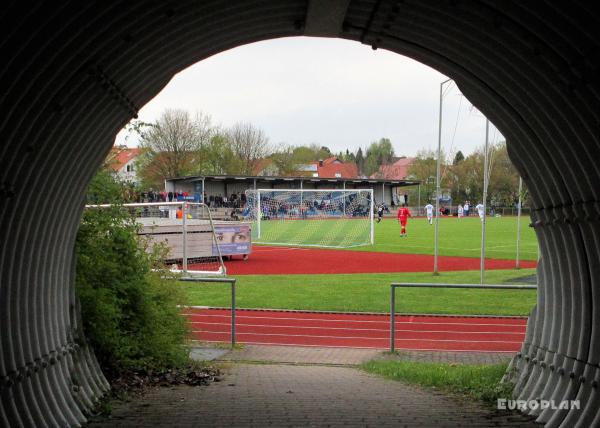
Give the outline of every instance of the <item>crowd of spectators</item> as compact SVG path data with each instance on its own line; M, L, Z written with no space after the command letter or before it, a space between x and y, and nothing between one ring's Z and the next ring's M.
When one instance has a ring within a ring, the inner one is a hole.
M152 189L139 193L136 198L135 198L137 202L144 203L169 202L174 202L182 200L189 196L189 192L165 192L167 191L158 192Z
M216 195L208 195L204 192L204 200L207 205L212 208L232 208L239 209L243 208L246 204L246 197L245 193L239 192L237 193L233 193L229 196L224 196L220 194Z
M306 218L321 215L336 215L363 216L368 214L370 201L357 199L354 194L344 200L331 195L324 195L322 199L317 199L300 203L300 199L285 201L265 195L261 202L262 219L293 217ZM238 192L228 196L219 194L211 195L204 193L203 198L204 203L211 208L229 208L231 219L237 219L241 217L247 218L253 215L248 208L246 193ZM136 194L133 200L142 203L173 202L185 200L189 200L190 192L168 192L164 191L158 192L152 189Z
M370 201L357 199L354 195L344 199L340 198L336 198L331 195L326 195L320 200L316 199L309 201L300 202L299 198L286 201L284 201L264 195L261 200L261 204L262 218L266 220L280 218L304 218L318 216L364 216L368 215ZM253 216L248 207L241 214L246 218Z

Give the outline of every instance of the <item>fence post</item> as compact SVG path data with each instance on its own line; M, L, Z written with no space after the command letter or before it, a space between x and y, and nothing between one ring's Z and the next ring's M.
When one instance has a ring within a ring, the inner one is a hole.
M236 344L236 278L211 278L189 277L182 277L178 280L186 282L218 283L221 284L226 283L230 284L231 288L231 348L233 349Z
M391 284L390 295L390 352L393 353L395 352L395 286Z

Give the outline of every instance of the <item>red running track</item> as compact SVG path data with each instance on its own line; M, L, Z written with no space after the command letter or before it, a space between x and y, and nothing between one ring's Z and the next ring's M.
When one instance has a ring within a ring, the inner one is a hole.
M420 272L430 272L433 265L433 256L425 255L354 251L327 249L315 249L280 247L254 246L248 260L244 261L239 256L225 262L228 274L233 275L256 274L336 274L369 273ZM441 271L480 270L480 258L438 256L438 266ZM515 264L514 260L486 259L486 269L513 269ZM534 261L522 261L520 265L524 268L534 268L538 264Z
M236 342L248 344L389 349L389 315L381 314L354 314L264 310L238 310L236 314ZM396 348L408 350L466 351L477 352L518 352L524 339L527 319L520 317L471 317L449 316L399 315L396 319ZM192 328L193 339L204 342L231 342L230 329L231 325L230 310L222 309L187 308L184 313L188 318Z

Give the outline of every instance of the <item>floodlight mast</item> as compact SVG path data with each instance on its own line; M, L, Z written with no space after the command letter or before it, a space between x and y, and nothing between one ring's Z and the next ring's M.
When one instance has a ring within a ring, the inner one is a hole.
M441 152L442 118L443 90L443 86L447 83L452 81L452 79L447 79L440 84L439 114L438 144L437 155L436 178L436 204L435 231L434 254L434 261L433 274L438 276L438 256L439 234L439 204L441 196L440 178L441 174Z
M515 268L520 270L520 246L521 224L522 202L522 186L523 184L522 177L519 177L519 188L518 192L519 198L518 197L517 218L517 229L516 252L516 263Z
M480 268L480 284L483 285L485 280L485 258L486 226L487 196L489 169L489 119L486 118L485 144L484 157L484 171L483 202L482 200L483 208L482 228L481 245Z

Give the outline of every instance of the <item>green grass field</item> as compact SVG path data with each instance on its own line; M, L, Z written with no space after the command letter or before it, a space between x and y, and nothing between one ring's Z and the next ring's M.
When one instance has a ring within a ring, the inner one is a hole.
M428 273L396 273L376 274L310 275L311 267L306 265L306 275L237 275L237 302L239 308L264 308L332 311L373 312L389 312L389 283L396 282L479 283L480 271L443 272L438 277ZM407 313L452 314L479 315L528 315L536 300L536 292L530 291L399 289L397 293L397 311ZM395 219L386 219L375 225L376 245L347 249L354 251L374 251L398 253L433 254L434 226L429 225L424 218L409 219L407 238L398 238L399 226ZM478 217L460 219L443 217L440 221L440 255L480 257L481 223ZM494 258L514 259L516 246L516 218L512 217L488 218L487 227L487 257ZM184 283L188 296L187 305L226 307L230 305L229 287L194 283ZM535 269L516 270L491 270L486 272L486 283L521 283L520 277L535 274ZM532 229L528 227L528 217L522 217L521 259L526 260L537 260L537 241ZM335 225L330 219L311 223L313 230L309 235L310 240L327 233L335 235L344 224ZM283 230L300 240L302 221L289 221L278 233ZM264 221L262 228L279 226L276 221Z
M258 239L258 225L255 223L252 229L253 241L269 244L280 243L308 246L317 246L324 245L336 247L348 247L353 245L370 243L370 221L366 219L314 219L310 220L263 220L260 224L260 239Z
M237 290L236 297L238 308L257 308L357 312L389 312L390 282L479 283L479 271L447 272L437 276L426 273L320 275L237 275ZM450 314L477 315L528 315L536 300L536 291L504 290L424 289L397 289L397 311L407 313ZM181 283L186 289L188 297L187 305L226 307L230 306L230 287L223 285L192 283ZM520 283L519 277L535 273L534 269L488 271L487 277L490 283Z
M367 226L360 220L302 220L286 221L271 220L261 222L261 240L267 242L292 242L298 245L315 245L326 241L335 246L348 245L354 242L367 242L369 238ZM347 248L356 251L370 251L417 254L434 254L434 225L430 225L425 218L409 219L407 230L409 237L399 238L400 227L397 220L388 218L379 223L375 223L375 245ZM477 216L467 218L441 217L439 228L439 254L450 256L479 257L481 244L481 222ZM488 217L486 224L486 257L502 259L515 259L516 253L517 221L516 217ZM536 235L529 226L529 217L521 216L520 260L536 260L538 253Z

